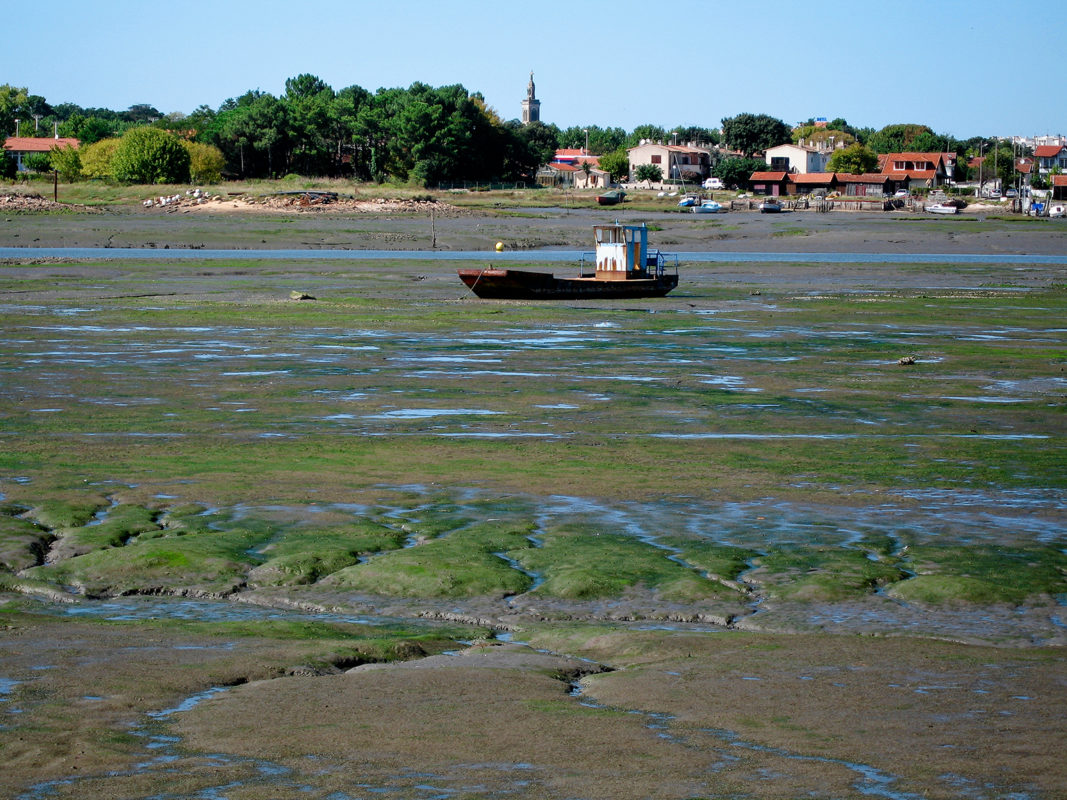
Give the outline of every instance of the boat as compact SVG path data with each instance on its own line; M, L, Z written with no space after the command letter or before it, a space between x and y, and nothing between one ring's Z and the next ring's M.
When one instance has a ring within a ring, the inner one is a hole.
M760 213L780 213L782 210L782 206L777 199L771 198L767 198L761 202L758 206Z
M598 196L597 199L598 204L604 206L616 205L623 202L626 193L623 190L615 189L606 192Z
M722 213L727 210L719 203L713 200L704 200L699 205L693 206L692 211L695 213Z
M694 207L699 203L701 198L693 194L688 194L678 201L678 206L682 208L687 208Z
M924 210L930 213L941 214L958 214L959 210L957 206L950 203L935 203L930 205L926 206Z
M621 299L665 296L678 285L678 257L648 248L646 225L625 225L617 223L594 226L596 253L583 255L577 277L565 278L548 273L512 269L490 265L481 269L458 269L459 278L481 299ZM593 269L587 265L586 255L592 255Z
M1048 215L1051 218L1058 218L1067 216L1067 208L1062 204L1053 204L1049 206Z

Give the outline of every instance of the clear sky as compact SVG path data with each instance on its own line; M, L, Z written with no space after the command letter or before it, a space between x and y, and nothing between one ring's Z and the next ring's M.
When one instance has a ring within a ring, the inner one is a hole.
M253 88L280 96L287 78L312 72L337 90L355 84L371 91L421 82L436 86L457 84L481 93L503 119L519 118L530 70L534 72L542 120L563 127L594 124L631 130L639 124L719 126L721 119L743 112L767 113L791 125L811 117L844 118L853 125L879 128L890 123L915 122L956 137L1067 134L1067 108L1055 76L1054 42L1033 5L1011 0L761 0L757 2L618 0L517 2L513 0L183 0L49 0L47 17L28 12L35 22L17 25L13 0L0 0L10 25L2 50L0 82L24 87L50 101L123 110L138 103L186 113L203 104L214 107Z

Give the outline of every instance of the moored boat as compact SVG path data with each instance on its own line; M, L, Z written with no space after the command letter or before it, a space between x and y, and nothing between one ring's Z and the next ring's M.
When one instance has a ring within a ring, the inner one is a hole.
M603 206L616 205L622 202L625 198L625 191L618 189L614 189L606 192L598 196L597 199L598 204Z
M719 203L713 200L705 200L692 208L693 213L721 213L727 210Z
M947 214L949 215L958 214L959 210L957 206L950 203L935 203L924 207L926 212L938 214Z
M485 299L574 299L587 298L620 299L664 296L678 285L677 258L648 248L646 226L614 224L594 226L596 246L593 271L588 271L584 256L577 277L565 278L548 273L489 266L482 269L458 269L459 278L479 297Z

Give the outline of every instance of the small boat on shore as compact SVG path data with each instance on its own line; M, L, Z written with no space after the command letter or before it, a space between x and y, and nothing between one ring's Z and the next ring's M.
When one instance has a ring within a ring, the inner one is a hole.
M564 278L547 273L488 266L483 269L458 269L459 278L479 297L485 299L621 299L665 296L678 285L677 258L648 248L646 226L616 224L594 226L596 249L593 255L594 269L589 271L583 255L578 277Z
M616 205L624 201L626 193L620 189L614 189L606 192L598 196L597 199L598 204L604 206Z
M957 206L950 203L935 203L925 207L925 211L930 213L951 215L960 213Z
M695 205L692 209L693 213L722 213L727 210L719 203L713 200L704 200L699 205Z

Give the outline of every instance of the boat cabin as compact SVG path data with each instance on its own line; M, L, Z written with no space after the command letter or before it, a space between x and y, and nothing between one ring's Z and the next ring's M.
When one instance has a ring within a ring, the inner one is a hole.
M612 225L604 225L594 226L596 247L595 254L596 271L594 276L599 280L625 280L645 276L647 268L648 260L647 229L644 225L624 225L617 223Z

